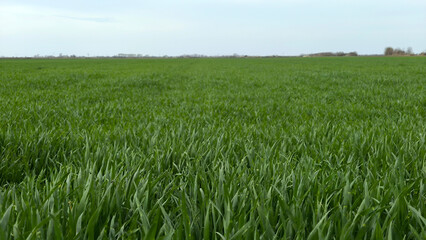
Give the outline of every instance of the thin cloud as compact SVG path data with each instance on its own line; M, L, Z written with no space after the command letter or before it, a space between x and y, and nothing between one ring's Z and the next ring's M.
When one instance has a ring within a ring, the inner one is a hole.
M97 22L100 23L110 22L114 22L114 19L105 17L81 17L71 16L57 15L53 15L56 17L68 19L79 21Z
M90 12L82 13L77 12L73 11L69 11L65 9L57 8L39 7L32 5L0 5L0 13L5 14L17 16L36 17L55 17L67 19L80 21L99 22L113 22L113 18L91 13Z

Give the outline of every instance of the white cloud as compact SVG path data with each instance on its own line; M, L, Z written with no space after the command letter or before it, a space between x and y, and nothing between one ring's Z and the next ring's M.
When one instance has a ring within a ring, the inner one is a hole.
M118 14L108 15L93 14L59 9L41 7L25 6L15 5L17 6L1 6L0 13L1 36L22 35L45 35L48 37L54 37L58 35L72 35L77 34L81 37L84 37L84 33L93 33L88 36L95 37L92 35L99 34L105 35L114 34L118 34L128 32L138 33L147 32L169 32L180 31L185 28L185 23L176 19L169 19L163 16L157 16L145 14L141 15Z

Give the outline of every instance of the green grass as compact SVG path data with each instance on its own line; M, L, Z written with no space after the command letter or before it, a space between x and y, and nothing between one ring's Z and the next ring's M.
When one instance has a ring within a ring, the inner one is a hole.
M0 239L301 239L426 239L426 90L426 57L349 57L343 58L196 59L157 59L0 60Z

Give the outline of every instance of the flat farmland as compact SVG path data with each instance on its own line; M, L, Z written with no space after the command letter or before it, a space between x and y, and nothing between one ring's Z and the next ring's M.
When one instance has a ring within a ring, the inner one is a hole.
M426 57L330 57L326 58L236 58L196 59L0 59L0 239L426 239Z

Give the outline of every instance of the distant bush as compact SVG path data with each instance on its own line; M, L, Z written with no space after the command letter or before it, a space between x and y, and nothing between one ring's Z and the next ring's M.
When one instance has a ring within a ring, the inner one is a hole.
M338 56L358 56L357 52L353 51L355 52L344 53L346 52L323 52L317 53L306 55L305 56L317 57L321 57Z
M397 49L394 49L393 55L406 55L406 52L403 50L399 48L395 48Z

